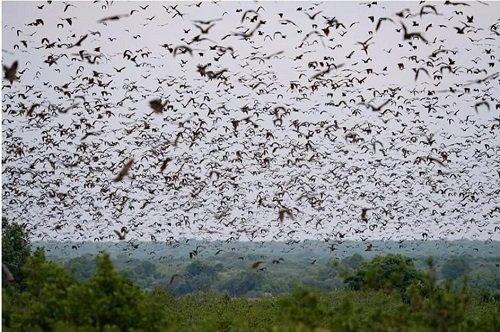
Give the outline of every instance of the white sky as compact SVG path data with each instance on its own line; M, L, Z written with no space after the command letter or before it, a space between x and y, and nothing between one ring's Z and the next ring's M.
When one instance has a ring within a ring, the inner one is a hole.
M423 238L463 238L500 240L499 119L499 64L500 2L466 2L470 5L446 5L442 2L257 2L192 2L74 2L2 2L2 65L9 67L18 60L18 79L11 84L4 78L2 103L3 215L25 224L40 238L84 240L99 237L118 239L114 231L127 226L127 239L165 239L178 237L297 240L307 238L386 239ZM160 114L153 114L148 102L158 98L172 106ZM127 177L116 184L113 180L130 157L135 160ZM223 79L210 80L198 73L198 64L215 73L223 69ZM416 38L404 40L402 23L410 33L419 32L429 43ZM33 103L41 105L28 118L26 113ZM292 211L283 220L279 221L279 210ZM118 15L126 17L101 23L97 21ZM240 35L256 28L253 35L243 40ZM161 175L160 168L166 158L172 158ZM125 52L137 58L135 63L123 56ZM182 47L189 47L193 52L182 54ZM86 35L80 46L70 47ZM370 109L386 103L379 112ZM375 30L380 17L387 19ZM58 112L74 105L66 114ZM361 45L368 40L366 53ZM236 131L232 123L240 119ZM178 48L175 56L168 49ZM33 25L40 18L44 24ZM211 24L196 22L214 20Z

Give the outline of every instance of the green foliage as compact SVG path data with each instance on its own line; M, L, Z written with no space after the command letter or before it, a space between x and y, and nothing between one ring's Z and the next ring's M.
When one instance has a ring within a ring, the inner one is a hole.
M19 294L14 293L4 294L3 316L5 325L19 331L27 331L48 330L61 316L65 316L66 307L64 302L68 295L68 291L73 282L72 278L65 274L63 267L46 260L44 250L39 247L30 258L29 257L22 269L26 279L26 287L25 291Z
M455 280L459 278L463 275L471 270L467 261L465 257L459 257L455 256L446 261L442 267L441 272L444 278L451 280Z
M500 327L500 320L498 315L500 312L500 306L492 307L490 313L495 316L490 319L480 318L486 312L481 312L479 314L471 314L472 293L467 290L467 280L463 281L462 286L458 289L454 289L450 281L445 284L444 287L438 287L435 268L430 260L430 271L426 273L423 284L414 283L408 289L408 296L410 300L411 323L414 325L426 326L426 330L435 331L497 331ZM426 289L423 293L421 288L422 284ZM477 307L477 303L473 307Z
M280 296L278 299L278 310L283 324L292 325L289 327L296 327L297 330L313 330L317 328L324 327L323 321L326 316L327 318L331 310L320 305L320 296L318 292L310 289L299 288L290 296Z
M263 271L258 271L265 279L256 287L250 287L247 293L237 292L233 293L246 296L260 297L267 293L275 295L290 293L296 284L328 291L339 290L345 287L344 280L367 257L373 257L373 253L365 253L362 241L344 241L341 245L342 249L333 253L327 249L323 241L304 241L304 250L290 250L291 245L280 242L270 242L263 245L250 242L225 243L220 241L211 241L210 245L203 241L190 240L188 244L181 244L173 246L148 242L140 242L137 249L133 249L127 241L115 242L86 242L82 243L66 242L43 242L36 245L46 247L47 259L64 263L67 271L78 280L86 280L96 273L95 252L100 251L110 252L115 267L120 273L124 273L144 290L153 289L156 285L176 295L185 295L202 291L217 291L230 294L224 286L238 284L229 279L239 278L241 272L251 270L250 263L256 260L266 260ZM429 256L436 256L436 266L442 266L450 256L460 250L473 272L479 270L500 271L498 267L498 257L494 255L500 248L500 242L458 241L412 241L408 240L400 243L391 241L370 241L377 249L378 255L389 249L392 253L412 257L417 268L421 270L426 268L425 260ZM471 288L480 288L486 285L492 291L499 288L496 284L486 280L469 279ZM207 247L203 255L199 255L190 260L188 253L198 246ZM455 287L460 284L460 277L453 282ZM279 264L271 263L278 260Z
M363 261L361 256L324 264L307 260L290 262L285 260L278 264L268 264L264 270L252 269L247 261L234 259L223 261L196 260L169 264L178 276L174 279L168 278L165 285L173 293L166 293L157 287L147 292L127 276L133 277L141 281L140 285L150 284L157 278L161 278L168 267L152 262L118 256L117 260L122 269L115 269L109 255L97 256L94 263L89 256L75 259L65 266L47 260L43 249L37 249L26 261L21 271L25 277L25 291L10 287L3 289L2 326L4 331L42 331L73 332L90 331L288 331L474 331L500 331L500 299L498 288L498 271L495 267L495 261L485 262L485 267L471 272L468 279L457 279L461 287L452 287L452 281L442 285L431 260L428 273L417 271L411 259L398 255L376 256L372 261ZM353 271L344 281L350 289L325 293L326 285L337 282L341 270ZM183 288L189 295L175 297ZM212 290L220 290L224 295L216 294ZM259 297L264 292L272 295ZM299 285L291 292L292 285ZM321 287L321 291L309 287ZM351 269L359 263L355 271Z
M238 298L207 292L199 292L187 296L175 297L158 289L146 292L116 271L107 255L97 257L97 273L87 281L79 282L66 274L63 267L46 260L43 250L38 250L27 261L25 268L28 288L25 292L9 293L3 300L3 331L54 331L63 332L100 331L267 331L408 331L412 332L429 331L500 331L500 307L497 302L486 302L482 300L481 294L467 291L465 281L460 289L453 288L450 283L442 287L438 285L434 266L419 279L414 279L406 294L408 301L403 301L399 294L378 290L340 291L329 293L298 286L291 294L253 299ZM262 281L264 274L254 270L234 275L241 280L256 278Z
M66 271L70 273L75 279L81 281L86 280L94 276L97 271L97 267L94 256L89 255L73 258L64 264Z
M415 268L413 260L409 258L399 255L389 254L385 256L376 255L371 261L365 261L361 263L352 276L345 278L344 281L349 289L358 290L372 290L397 291L404 293L407 287L414 281L422 278L421 273Z
M257 290L262 287L264 279L263 273L258 270L248 270L246 271L239 271L236 275L232 276L223 282L220 286L221 290L227 291L231 297L237 297Z
M2 219L2 263L6 265L14 277L14 284L18 289L23 290L26 286L24 282L25 277L22 268L26 260L31 254L31 249L28 232L24 228L24 227L16 223L10 222L4 216ZM6 287L6 278L2 278L2 287Z
M211 272L207 270L210 270L208 266L202 262L197 260L192 262L186 267L186 270L190 275L195 276L199 275L200 274L209 272Z
M359 255L361 254L356 253L354 255L346 257L342 259L341 264L345 267L352 269L357 269L359 266L364 260L363 256Z
M484 268L480 268L472 271L467 274L468 285L471 289L490 290L500 290L500 268L490 269Z
M479 292L479 293L481 297L481 301L487 303L495 303L499 305L500 307L500 290L494 290L496 291L488 290L483 290Z
M75 325L84 331L158 331L162 326L166 326L166 317L161 292L150 293L142 292L140 288L115 270L107 254L97 257L97 273L91 278L83 282L77 282L71 276L67 275L63 267L55 263L46 261L44 251L39 249L27 261L24 267L27 283L26 292L17 294L4 294L3 319L3 326L6 330L19 331L58 330L63 331L74 330Z

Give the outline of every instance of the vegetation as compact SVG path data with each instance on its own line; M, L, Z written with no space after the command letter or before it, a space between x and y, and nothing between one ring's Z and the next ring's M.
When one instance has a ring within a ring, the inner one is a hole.
M445 262L441 270L441 272L444 278L452 280L456 280L466 273L470 271L470 266L469 268L468 260L463 256L456 256L452 257Z
M402 293L413 283L420 283L423 278L422 273L415 268L413 260L409 258L399 255L389 254L385 256L376 255L374 259L362 262L355 271L354 275L348 277L344 280L349 289L358 290L372 290L395 291Z
M436 282L434 269L422 274L420 285L414 282L407 288L409 301L403 301L397 293L367 289L357 291L346 290L329 293L312 289L299 287L290 294L263 297L257 300L200 291L186 296L176 297L159 289L144 292L135 284L115 271L107 253L97 257L97 274L86 281L79 282L65 272L61 265L46 261L43 250L37 250L24 267L28 288L24 291L4 293L3 302L3 330L8 331L232 331L388 331L498 331L500 327L500 301L484 301L479 294L465 288L439 287ZM426 288L425 297L421 289L422 285ZM396 280L396 290L400 287L399 280Z
M22 268L26 260L31 255L31 247L29 239L29 235L22 226L16 223L10 223L4 216L2 219L2 262L7 267L14 277L13 284L16 287L23 290L25 286L24 279L24 275ZM6 286L7 279L2 277L2 287Z
M444 278L442 268L429 259L425 269L416 268L415 260L399 254L377 255L369 259L356 254L340 260L311 261L307 259L290 262L285 259L272 262L266 261L254 268L248 263L256 258L253 253L241 259L230 260L235 264L229 265L225 259L176 261L161 264L121 255L113 261L108 253L69 259L64 263L47 260L45 249L39 248L25 256L21 271L14 271L16 279L22 274L24 287L3 284L2 325L4 331L261 331L500 331L499 267L482 263L483 267L453 278ZM13 244L28 238L24 232L16 232L18 238L10 238ZM169 269L176 269L173 277Z

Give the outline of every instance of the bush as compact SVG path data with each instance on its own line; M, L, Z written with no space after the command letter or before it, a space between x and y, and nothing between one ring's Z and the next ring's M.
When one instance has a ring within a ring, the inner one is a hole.
M405 292L407 287L413 282L417 282L422 280L422 274L415 268L413 260L409 258L399 255L389 254L385 256L376 255L371 261L366 261L362 262L352 275L345 278L343 283L347 284L347 288L355 290L370 290L397 291L401 293Z
M22 268L26 260L31 254L31 247L29 239L29 234L22 225L9 222L4 216L2 219L2 262L10 271L14 278L13 285L19 289L24 290L26 286L24 280L24 276ZM6 280L8 279L4 277L2 280L2 288L7 286Z
M20 293L4 294L3 319L3 326L6 330L19 331L44 331L51 330L70 331L159 331L162 327L166 327L166 315L162 294L158 292L148 293L142 292L139 286L134 284L115 270L107 254L97 257L97 272L95 276L83 282L77 282L65 272L64 268L58 264L46 261L43 249L39 249L27 261L24 268L27 284L26 292Z

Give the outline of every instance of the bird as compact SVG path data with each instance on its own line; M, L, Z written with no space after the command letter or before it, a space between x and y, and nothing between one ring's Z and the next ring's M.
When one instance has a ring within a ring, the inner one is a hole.
M361 216L361 220L364 222L368 222L367 213L367 212L372 209L370 208L362 208Z
M39 105L41 104L36 103L32 105L29 109L26 114L27 117L30 117L33 113L36 108L42 105Z
M211 19L207 21L201 20L195 20L192 22L204 25L208 25L213 23L214 22L220 21L223 19L221 18L217 18L215 19Z
M3 66L4 72L4 78L8 80L10 83L11 85L17 78L17 76L16 76L18 68L18 61L14 61L12 65L10 67L4 66L6 65Z
M118 182L122 181L125 176L127 176L130 169L134 163L134 159L133 158L131 159L125 163L118 175L113 179L113 182Z
M221 12L217 2L165 5L162 16L149 3L140 4L141 8L110 1L87 4L96 11L88 27L72 15L58 14L49 22L46 10L64 9L47 4L33 18L6 21L6 42L17 55L5 48L3 99L2 103L4 195L2 204L20 223L35 218L42 220L32 228L36 236L106 239L126 239L119 227L126 225L129 237L177 246L183 238L206 238L213 253L226 259L234 254L225 243L241 241L284 241L291 251L307 249L309 238L327 239L324 250L332 255L345 250L329 238L361 238L367 243L371 237L419 237L425 231L431 237L458 237L491 238L497 230L491 223L496 215L493 182L499 178L494 163L498 151L495 135L500 128L500 121L488 114L500 108L496 49L492 46L500 35L500 26L477 18L481 10L491 10L499 5L420 4L411 9L394 3L394 10L370 3L360 17L367 29L328 2L299 7L246 5L237 11L236 21L223 14L210 19L211 12ZM152 33L155 27L169 27L169 35ZM198 250L189 249L185 258L197 259ZM250 257L248 269L256 259L270 263L269 259ZM51 26L58 35L43 35ZM134 250L135 243L124 244L127 250ZM345 3L350 12L360 7ZM456 218L466 218L457 228ZM92 226L90 220L106 220ZM81 220L80 226L67 220ZM117 28L124 33L112 35ZM270 267L263 263L255 269ZM10 70L15 59L17 69Z
M469 3L459 2L452 2L448 0L446 0L444 3L444 5L462 6L470 6L470 4Z
M122 227L120 231L116 230L114 230L115 234L118 236L119 240L125 240L126 235L128 232L127 228L126 227Z
M198 255L200 247L201 248L202 248L204 247L200 245L196 247L197 248L188 253L190 254L189 255L190 259L192 259L196 256Z
M215 26L215 23L212 24L208 26L209 27L204 28L196 24L194 24L199 30L200 28L200 33L203 34L208 34L210 29Z
M254 261L252 264L252 268L255 269L259 267L263 262L264 264L264 261L263 261L257 260L259 261Z
M99 23L106 23L108 21L116 21L129 16L131 15L125 14L121 15L115 15L103 18L97 21Z
M154 113L162 113L164 109L165 106L167 105L168 101L162 102L161 99L154 99L149 102L150 106L153 110Z
M430 12L424 10L428 8L429 9L433 12L435 13L433 14L439 15L435 6L435 5L426 4L421 7L419 15L420 15L420 19L424 14L429 14Z
M162 162L162 164L160 168L160 172L163 173L167 166L170 161L172 161L172 158L168 157Z
M377 22L376 28L375 31L378 31L380 27L382 22L385 21L391 21L389 22L395 23L391 18L385 17L380 17Z
M175 275L174 273L170 279L169 284L170 285L171 285L176 277L178 278L181 277L185 277L185 275L180 275L182 274L175 273Z
M287 208L283 208L285 209L281 209L278 214L278 220L281 222L283 222L285 217L285 215L287 215L291 218L293 219L293 215L291 211Z
M310 20L314 20L318 14L322 13L322 11L319 11L314 14L312 15L308 14L310 13L305 12L303 12L307 15Z
M481 102L476 102L474 106L474 108L477 114L478 112L478 108L483 105L485 105L489 112L490 108L490 106L488 102L486 101L479 101Z
M428 42L422 35L422 33L418 32L414 32L410 33L408 32L406 26L401 22L399 23L401 24L403 31L403 40L412 40L415 38L417 38L421 40L425 43L428 44Z
M59 109L59 112L63 114L65 114L69 112L71 110L79 106L81 104L77 103L73 103L73 104L63 109Z
M389 99L380 105L376 107L371 104L366 104L368 103L362 102L361 102L357 104L363 105L367 107L372 109L372 111L377 112L381 111L382 108L388 104L391 100Z
M426 73L429 78L430 76L430 75L426 68L422 67L418 68L413 68L411 69L415 72L415 76L414 80L417 81L418 77L420 71L422 71Z
M82 42L88 37L88 34L86 34L80 38L75 44L68 46L68 48L76 47L80 47Z

